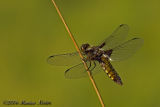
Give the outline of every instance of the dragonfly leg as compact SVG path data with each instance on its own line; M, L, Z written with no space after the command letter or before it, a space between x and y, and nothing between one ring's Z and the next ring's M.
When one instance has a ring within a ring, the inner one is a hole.
M86 58L82 58L84 59L80 59L83 60L85 62L87 62L87 59Z
M93 60L94 65L92 69L91 68L91 72L96 66L95 60L94 62Z
M95 61L93 61L94 65L92 69L91 68L90 72L92 75L92 71L96 66L96 65Z
M92 68L91 67L91 61L89 61L89 64L88 69Z

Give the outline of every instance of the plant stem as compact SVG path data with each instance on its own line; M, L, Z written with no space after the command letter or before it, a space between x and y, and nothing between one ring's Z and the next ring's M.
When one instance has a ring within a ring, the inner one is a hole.
M75 47L78 52L80 57L82 58L80 59L84 59L83 55L82 55L78 46L70 30L69 29L69 28L66 23L62 15L61 14L60 10L59 9L54 0L52 0L52 2L54 5L58 14L64 25L69 35L73 42ZM93 76L92 76L90 71L89 70L87 65L85 61L82 60L82 61L87 72L90 80L91 80L91 82L95 90L97 95L102 107L105 107L103 100L99 91L97 87L94 79Z

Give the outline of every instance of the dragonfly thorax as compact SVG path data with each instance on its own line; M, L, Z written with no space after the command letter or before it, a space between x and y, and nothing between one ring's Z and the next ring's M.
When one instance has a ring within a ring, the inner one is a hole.
M81 50L83 53L84 54L87 56L87 59L92 60L98 60L99 61L101 57L105 52L105 51L97 46L93 46L92 48L89 44L82 44L81 49Z

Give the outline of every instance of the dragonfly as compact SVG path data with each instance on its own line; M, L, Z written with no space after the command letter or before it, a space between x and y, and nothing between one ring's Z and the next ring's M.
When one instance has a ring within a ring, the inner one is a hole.
M123 85L122 81L119 75L112 65L111 62L117 61L121 61L126 59L130 57L141 47L143 43L143 39L139 38L133 38L127 41L125 41L126 36L127 37L129 30L129 26L126 24L122 24L118 26L113 33L98 45L96 46L92 46L89 44L88 43L84 44L81 45L80 50L83 56L84 56L84 60L79 57L79 53L77 52L63 54L53 55L48 57L47 62L52 65L63 66L71 66L72 64L72 67L71 67L65 71L65 77L70 79L77 78L87 77L88 75L83 63L82 60L87 64L89 72L93 75L97 74L99 72L104 71L108 76L112 80L116 83L120 85Z

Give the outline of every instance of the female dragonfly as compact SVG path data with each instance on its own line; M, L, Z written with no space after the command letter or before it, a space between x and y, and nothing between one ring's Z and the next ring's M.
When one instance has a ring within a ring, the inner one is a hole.
M111 64L112 61L120 61L128 58L132 55L141 47L143 43L143 39L138 38L134 38L125 42L124 41L128 34L129 29L128 25L124 24L121 24L112 34L101 43L97 46L90 46L87 42L86 44L82 44L81 49L80 47L82 55L84 55L84 59L82 59L86 62L90 72L93 75L101 71L100 69L102 68L111 79L116 83L120 85L122 85L123 84L121 79L119 75L115 70ZM47 60L49 64L61 66L63 65L64 66L72 65L74 66L70 68L65 71L65 77L68 78L76 78L87 77L88 75L80 58L78 52L73 52L75 53L71 53L55 55L50 56Z

